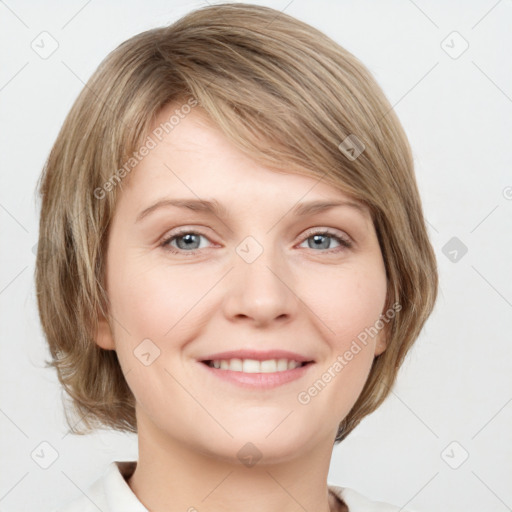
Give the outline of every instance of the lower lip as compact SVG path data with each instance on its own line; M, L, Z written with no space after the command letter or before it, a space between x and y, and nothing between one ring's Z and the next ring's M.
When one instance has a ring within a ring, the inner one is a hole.
M305 375L313 365L313 363L309 363L303 366L284 371L269 373L247 373L222 369L213 368L204 363L200 362L198 363L213 375L219 378L245 388L254 389L270 389L299 379Z

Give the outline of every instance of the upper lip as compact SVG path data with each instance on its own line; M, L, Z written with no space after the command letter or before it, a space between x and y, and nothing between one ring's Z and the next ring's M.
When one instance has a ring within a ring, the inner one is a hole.
M255 350L236 350L232 351L227 351L213 354L199 359L201 361L225 360L234 359L250 359L262 361L272 359L286 359L301 362L313 362L312 359L290 351L282 350L259 351Z

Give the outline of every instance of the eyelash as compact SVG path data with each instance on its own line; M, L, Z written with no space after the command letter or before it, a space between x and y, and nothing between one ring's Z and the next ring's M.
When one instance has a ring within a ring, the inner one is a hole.
M340 247L319 252L329 253L327 254L337 253L343 250L352 248L352 242L347 238L331 231L327 229L324 230L320 230L308 232L306 237L303 239L301 243L316 235L333 237L340 245ZM188 229L184 229L163 239L160 245L167 251L173 254L184 254L193 256L203 249L197 249L190 251L186 251L179 249L171 248L170 243L174 240L188 234L199 235L208 238L205 234Z

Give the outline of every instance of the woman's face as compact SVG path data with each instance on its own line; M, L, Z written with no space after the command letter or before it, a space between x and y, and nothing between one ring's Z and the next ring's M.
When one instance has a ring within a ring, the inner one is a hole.
M107 286L113 318L112 334L103 321L96 340L101 347L116 350L125 377L136 399L139 434L151 431L154 436L233 462L247 451L267 461L288 460L321 444L331 449L339 422L346 416L364 387L374 356L385 350L384 331L375 332L374 326L384 311L387 275L369 211L348 205L306 210L311 202L344 202L349 198L322 181L292 173L283 175L262 167L239 152L220 132L209 126L198 106L167 134L149 152L125 180L110 230L107 260ZM168 119L175 108L170 106L162 111L154 126ZM208 367L203 361L214 359L225 361L219 369ZM219 207L217 213L192 202L207 201ZM295 359L310 361L304 367L293 369ZM251 354L217 354L250 350ZM266 354L284 350L291 354ZM259 364L243 359L266 360ZM179 200L183 206L170 204Z

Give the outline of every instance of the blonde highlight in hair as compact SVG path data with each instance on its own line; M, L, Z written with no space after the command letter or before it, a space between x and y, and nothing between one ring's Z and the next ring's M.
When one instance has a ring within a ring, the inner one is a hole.
M405 357L434 308L438 287L436 258L427 233L410 146L398 118L374 78L357 58L318 30L275 9L249 4L227 3L195 10L170 26L148 30L124 42L106 57L81 91L65 121L45 165L38 187L42 200L35 278L41 323L51 351L51 362L79 420L67 419L72 432L82 434L101 426L137 433L134 397L123 375L115 351L103 350L93 339L101 316L111 320L105 286L108 233L118 194L129 182L129 176L121 180L115 171L125 167L150 132L157 115L168 103L185 104L192 98L211 123L254 160L278 172L297 172L323 181L369 206L385 264L388 283L386 310L398 302L402 307L386 327L387 349L375 358L367 381L353 408L341 422L334 443L341 441L388 397ZM356 159L340 149L340 143L353 136L365 146Z

